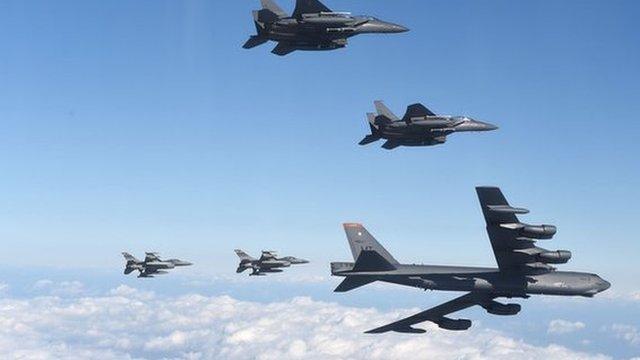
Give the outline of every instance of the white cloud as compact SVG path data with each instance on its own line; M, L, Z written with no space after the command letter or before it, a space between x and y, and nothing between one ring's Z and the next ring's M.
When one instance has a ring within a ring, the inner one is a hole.
M58 296L68 297L79 296L85 291L84 286L81 282L77 281L67 281L55 282L51 280L47 279L43 279L35 282L32 289L36 292L45 292L46 294Z
M549 324L547 332L553 334L562 334L571 333L585 328L585 324L581 322L573 322L565 320L559 319L553 319Z
M450 332L439 329L434 324L425 324L427 335L386 334L382 335L366 335L363 331L407 315L416 310L387 312L342 306L338 304L315 301L309 298L296 298L285 302L263 303L240 301L227 296L208 297L197 295L166 298L125 286L120 286L104 296L96 297L84 296L75 298L51 296L28 299L0 299L0 359L199 359L386 359L514 359L606 359L601 355L592 355L571 350L557 345L535 346L496 331L475 327L465 332Z
M612 332L616 337L624 340L632 345L640 345L640 330L636 327L631 325L623 324L614 324L606 328L603 330Z

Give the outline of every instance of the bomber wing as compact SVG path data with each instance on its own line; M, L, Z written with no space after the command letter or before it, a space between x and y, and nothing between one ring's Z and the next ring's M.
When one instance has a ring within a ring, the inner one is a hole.
M565 251L551 251L535 246L537 240L552 238L556 231L555 225L531 225L520 222L515 214L528 214L528 209L511 207L498 187L477 187L476 189L485 219L487 231L499 269L505 272L517 272L525 274L536 274L548 272L556 269L548 264L566 263L570 258L572 253Z
M311 14L323 12L332 12L332 10L317 0L297 0L295 8L293 12L292 17L297 18L301 18L303 14Z
M447 318L446 315L477 305L486 306L491 303L496 296L489 293L475 293L471 292L445 303L403 319L366 332L372 334L382 333L392 331L403 333L423 333L427 330L412 327L413 325L424 322L429 321L436 323L439 327L450 330L467 330L471 325L471 321L466 319L455 319Z

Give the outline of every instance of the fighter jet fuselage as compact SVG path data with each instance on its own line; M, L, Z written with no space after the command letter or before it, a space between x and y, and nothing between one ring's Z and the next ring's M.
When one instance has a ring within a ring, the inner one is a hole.
M144 260L139 260L128 253L124 252L123 255L127 261L125 267L124 274L127 275L134 271L138 271L139 273L138 277L143 278L150 278L155 276L153 275L158 275L167 274L168 272L163 270L175 269L175 267L188 266L192 265L191 263L177 259L170 259L164 260L160 259L157 253L147 252Z
M270 40L279 42L272 52L278 55L284 55L297 50L332 50L342 48L347 45L347 39L358 34L377 33L395 33L407 31L404 27L367 16L353 16L348 13L332 11L316 0L297 0L295 12L290 16L270 0L262 0L263 9L253 12L257 35L251 37L243 47L248 49L261 45Z
M253 258L240 249L234 250L240 259L240 262L236 271L238 273L240 273L250 269L252 270L251 276L258 276L263 275L266 273L272 273L283 272L282 268L287 268L292 265L305 264L309 261L290 256L284 257L279 257L272 251L263 251L261 257L258 259Z
M383 139L387 140L382 147L389 150L401 146L431 146L445 143L448 135L458 132L466 132L489 131L497 129L497 126L465 116L457 116L437 115L421 104L411 104L401 120L394 114L380 101L374 102L378 114L371 113L367 114L371 134L366 136L359 144L364 145Z

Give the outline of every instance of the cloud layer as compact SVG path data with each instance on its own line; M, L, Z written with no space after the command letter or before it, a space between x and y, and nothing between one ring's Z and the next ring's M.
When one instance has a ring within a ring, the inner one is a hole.
M534 346L495 331L475 327L466 332L447 332L427 323L428 334L416 336L396 334L366 335L363 331L407 315L412 311L388 312L350 307L303 298L266 304L240 301L227 296L208 297L197 295L166 298L125 286L121 286L100 297L72 297L48 296L29 299L0 299L0 359L265 359L461 359L603 359L607 357L576 352L558 345ZM76 284L65 288L75 290Z
M550 322L548 328L548 333L553 334L562 334L571 333L585 328L585 324L582 322L573 322L565 320L559 319L555 319Z

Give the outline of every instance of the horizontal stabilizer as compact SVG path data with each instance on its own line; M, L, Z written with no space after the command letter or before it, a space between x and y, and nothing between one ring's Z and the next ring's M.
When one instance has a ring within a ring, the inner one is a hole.
M379 136L373 135L366 135L359 143L359 145L366 145L377 141L381 139Z
M381 147L387 150L392 150L400 146L401 145L398 141L392 140L387 140Z
M251 36L245 43L243 46L244 49L250 49L261 45L269 41L267 40L269 39L259 36Z
M368 284L376 281L376 279L370 277L352 276L348 276L342 281L334 291L335 292L346 292Z
M278 43L278 44L271 52L276 55L280 56L284 56L289 54L292 52L296 51L297 49L288 44L284 43Z

